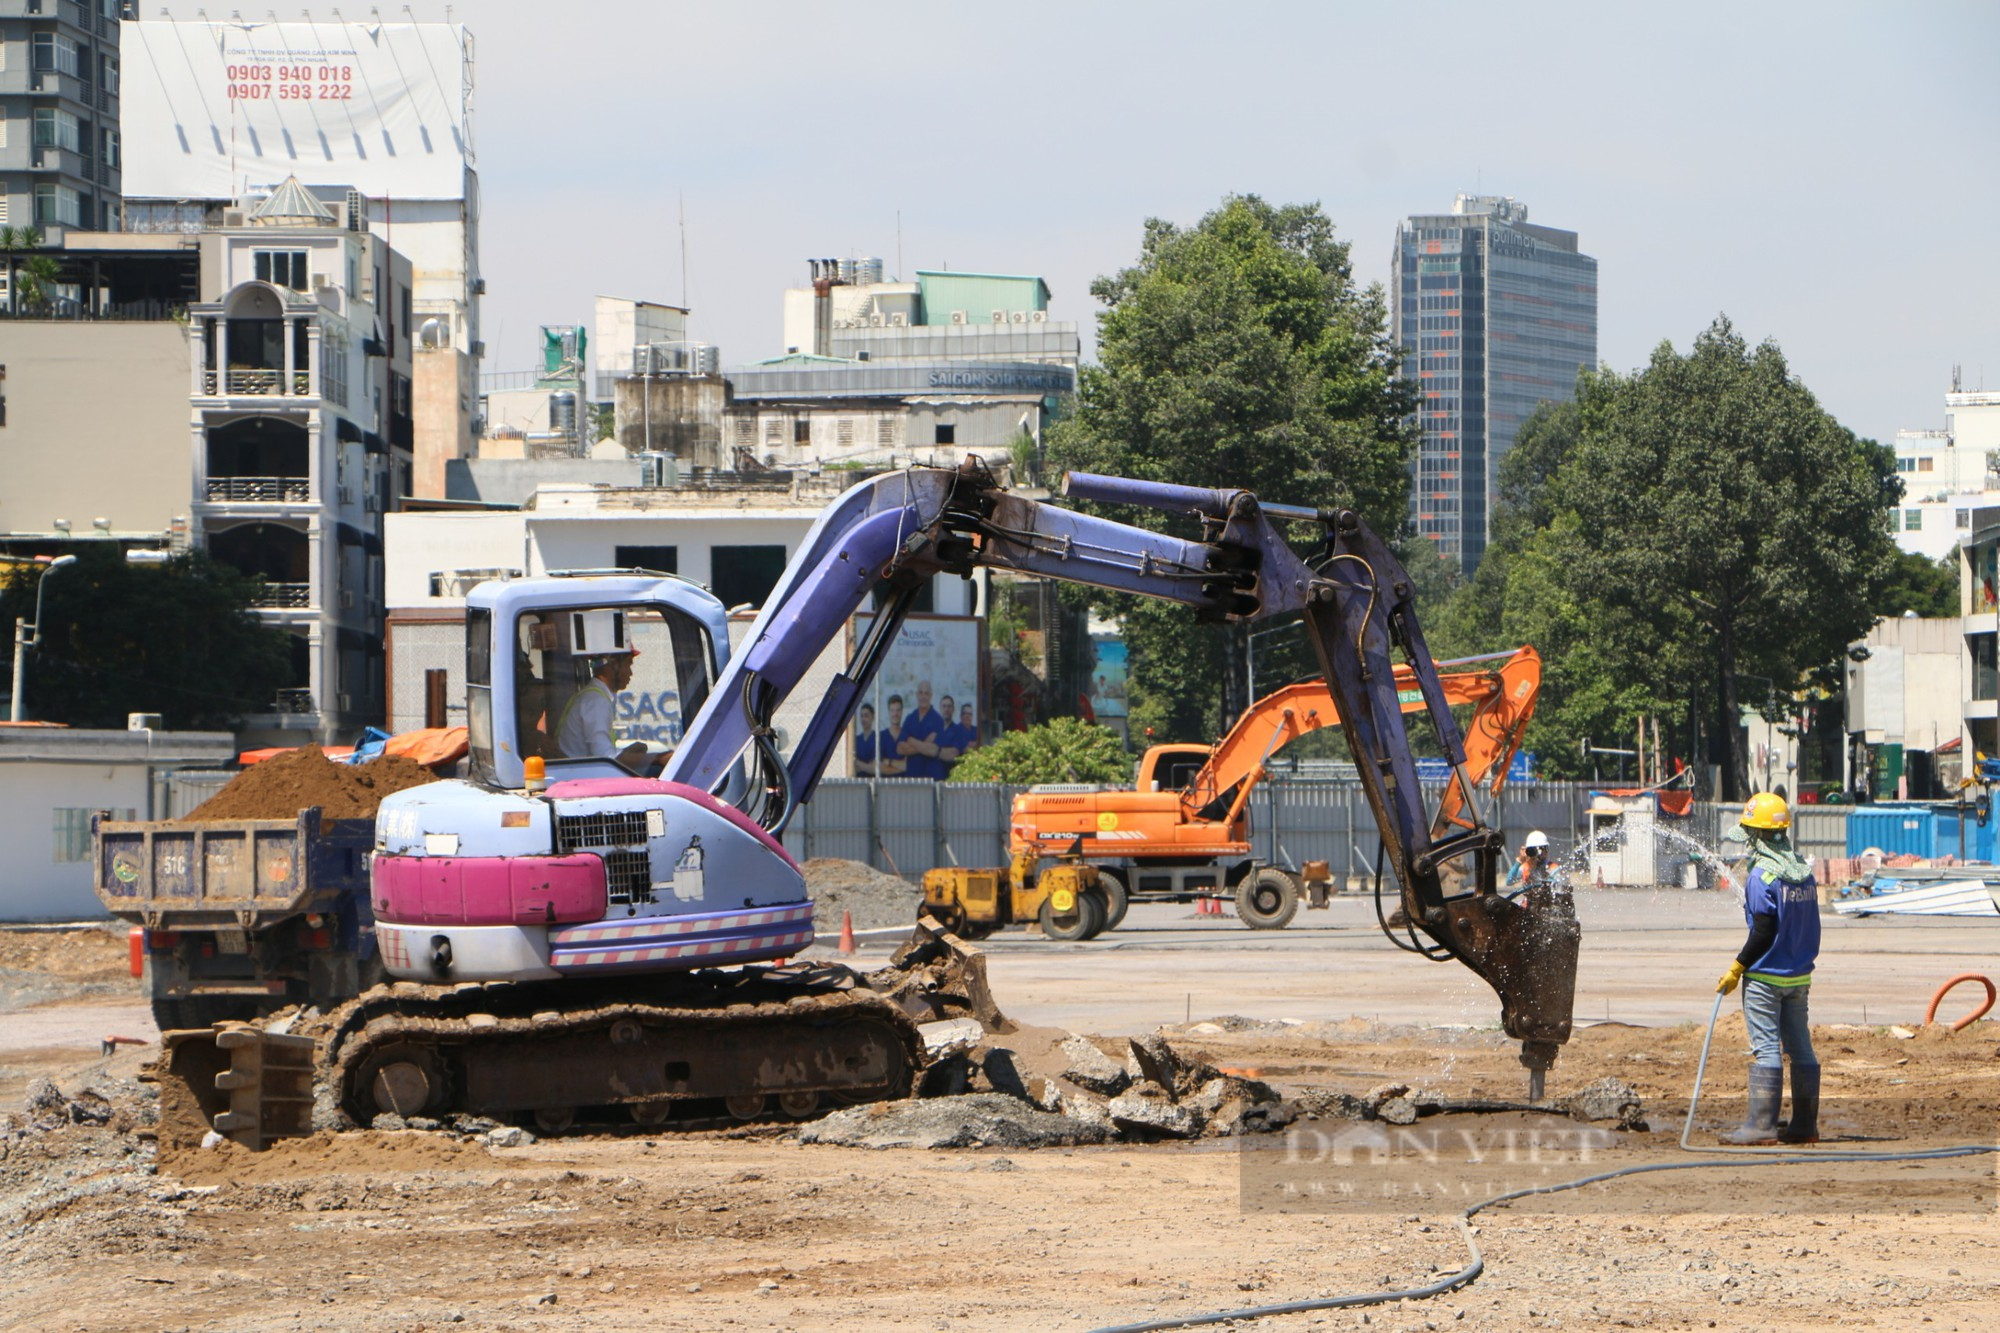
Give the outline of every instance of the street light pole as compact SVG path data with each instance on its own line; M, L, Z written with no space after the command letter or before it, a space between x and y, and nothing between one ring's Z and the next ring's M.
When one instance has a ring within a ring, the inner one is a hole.
M75 555L63 555L51 561L38 577L36 598L35 619L32 624L17 616L15 627L10 721L17 723L24 721L24 673L25 655L28 650L39 646L42 620L42 600L47 576L56 570L76 563Z

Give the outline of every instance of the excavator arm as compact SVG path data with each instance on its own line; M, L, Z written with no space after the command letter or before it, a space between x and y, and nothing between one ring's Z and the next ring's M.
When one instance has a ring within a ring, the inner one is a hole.
M1178 602L1206 621L1252 621L1301 612L1413 926L1489 982L1501 998L1503 1028L1522 1042L1522 1059L1538 1079L1569 1035L1579 932L1569 900L1544 887L1511 901L1496 893L1502 848L1471 775L1465 741L1415 616L1412 582L1393 554L1353 511L1266 504L1247 491L1201 488L1071 473L1063 491L1076 500L1147 507L1196 520L1199 539L1179 538L1025 498L1000 488L976 459L955 470L915 468L865 481L844 494L816 523L670 760L664 777L712 791L725 784L739 755L752 753L757 776L745 813L775 834L810 794L924 582L936 574L996 568ZM824 695L788 760L778 753L773 713L879 583L890 588L890 601ZM1427 810L1407 736L1394 653L1399 653L1454 775L1458 802ZM1279 523L1317 531L1319 544L1304 558L1294 551Z

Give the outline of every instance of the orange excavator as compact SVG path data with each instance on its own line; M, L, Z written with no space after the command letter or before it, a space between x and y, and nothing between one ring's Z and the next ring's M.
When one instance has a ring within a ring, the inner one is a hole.
M1251 929L1279 929L1290 923L1306 893L1322 905L1329 872L1320 862L1296 870L1257 862L1251 855L1247 804L1271 757L1295 739L1341 721L1325 683L1315 680L1289 685L1260 699L1212 746L1173 744L1151 746L1141 759L1135 791L1066 784L1040 785L1014 799L1009 844L1013 853L1065 851L1097 866L1109 901L1106 929L1115 928L1130 900L1183 901L1234 894L1237 915ZM1541 679L1541 658L1531 646L1504 653L1436 663L1447 702L1473 709L1465 733L1466 766L1450 782L1436 817L1435 837L1472 826L1466 816L1467 788L1484 786L1497 795L1532 714ZM1395 676L1403 712L1422 711L1424 698L1407 666L1398 665Z

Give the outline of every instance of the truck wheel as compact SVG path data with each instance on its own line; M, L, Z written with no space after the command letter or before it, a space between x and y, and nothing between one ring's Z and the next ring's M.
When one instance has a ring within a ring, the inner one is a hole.
M1116 930L1125 917L1130 903L1129 891L1123 877L1115 872L1099 869L1099 883L1107 904L1106 920L1103 929L1107 931Z
M1076 941L1089 939L1103 929L1105 905L1102 895L1091 891L1078 896L1074 912L1058 918L1053 909L1050 900L1044 899L1038 916L1045 937L1063 941Z
M1238 917L1248 927L1254 929L1282 929L1290 923L1298 910L1299 896L1297 885L1288 873L1272 867L1264 867L1242 880L1236 889L1235 902Z

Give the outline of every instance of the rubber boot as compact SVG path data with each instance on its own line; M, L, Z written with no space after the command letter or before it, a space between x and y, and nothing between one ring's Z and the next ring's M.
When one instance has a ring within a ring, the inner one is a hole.
M1778 1141L1787 1144L1815 1144L1819 1139L1817 1123L1819 1101L1821 1066L1817 1064L1801 1064L1793 1061L1790 1074L1791 1084L1792 1114L1790 1120L1778 1133Z
M1778 1132L1777 1119L1784 1088L1783 1067L1752 1064L1748 1070L1748 1109L1745 1122L1740 1128L1719 1134L1720 1141L1728 1144L1743 1145L1771 1143L1776 1141Z

